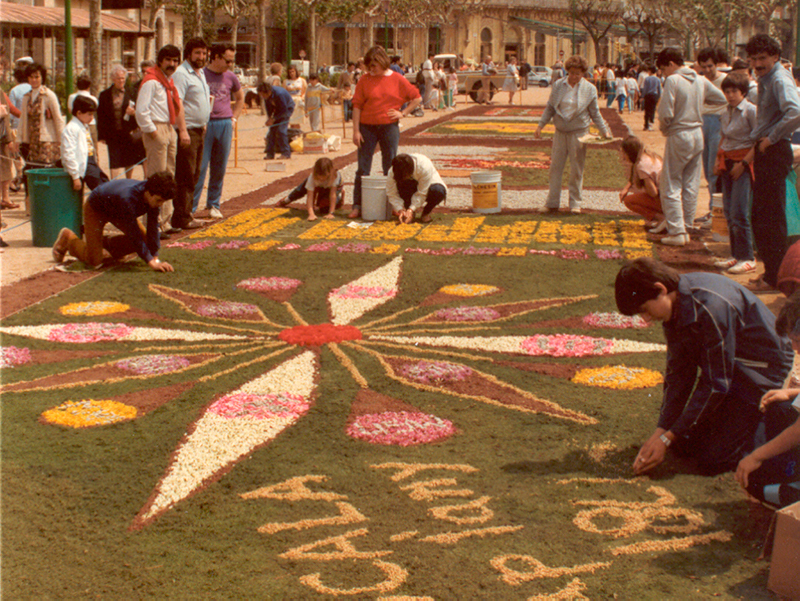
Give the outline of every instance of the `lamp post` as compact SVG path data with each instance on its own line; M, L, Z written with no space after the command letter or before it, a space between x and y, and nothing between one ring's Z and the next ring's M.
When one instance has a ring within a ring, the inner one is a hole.
M292 11L291 0L287 0L287 26L286 24L287 32L286 36L287 44L287 70L290 65L291 67L292 45Z
M382 7L384 14L385 18L384 25L384 45L387 52L389 47L388 42L388 16L391 4L391 0L382 0Z

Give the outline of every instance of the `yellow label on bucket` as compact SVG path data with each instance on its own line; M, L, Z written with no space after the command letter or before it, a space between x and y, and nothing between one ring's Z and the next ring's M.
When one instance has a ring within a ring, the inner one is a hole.
M474 208L494 208L498 206L498 183L472 183L473 205Z

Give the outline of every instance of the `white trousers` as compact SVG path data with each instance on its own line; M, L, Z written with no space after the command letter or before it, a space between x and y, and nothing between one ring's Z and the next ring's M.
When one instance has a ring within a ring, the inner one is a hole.
M586 146L578 140L588 133L588 128L567 132L562 132L557 129L554 136L551 157L551 163L549 177L549 192L546 204L547 208L558 208L560 204L561 188L564 169L568 158L570 163L569 186L569 209L580 208L583 177L586 153Z
M667 222L667 230L670 235L674 235L686 233L686 228L693 224L697 207L697 201L702 172L702 157L704 142L701 128L671 134L667 137L663 165L659 183L659 188L663 214Z

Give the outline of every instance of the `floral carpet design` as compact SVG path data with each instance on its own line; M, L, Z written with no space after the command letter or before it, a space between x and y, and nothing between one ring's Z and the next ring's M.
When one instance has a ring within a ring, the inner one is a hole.
M400 295L402 256L326 294L331 321L320 324L308 323L289 302L302 280L287 277L246 278L237 287L285 308L287 321L280 324L268 318L257 303L235 302L152 284L149 291L175 303L185 317L176 321L193 330L142 327L119 321L1 327L2 334L79 345L103 342L137 342L129 356L80 370L7 385L8 392L72 388L173 374L203 382L226 374L212 369L223 358L237 357L239 367L267 364L266 372L213 400L175 451L170 467L133 524L138 528L219 478L230 467L301 419L314 403L320 370L318 349L325 345L363 391L372 388L352 357L370 356L379 361L388 377L408 386L519 411L540 414L585 425L596 423L596 419L543 398L457 360L461 356L491 364L494 356L579 357L663 351L663 345L580 335L470 335L478 326L499 325L524 315L582 301L588 297L569 297L475 306L470 301L503 294L500 288L475 284L456 284L445 287L421 304L427 309L418 318L419 307L404 308L388 318L367 320L368 313ZM352 437L381 444L409 445L436 441L456 433L453 423L412 409L356 415L347 431ZM106 425L138 418L191 389L190 381L146 406L129 397L70 400L41 414L44 423L80 428ZM575 375L577 383L590 384L601 377L600 386L653 386L661 382L658 376L643 381L639 372L583 374L584 370ZM126 317L127 305L99 301L61 307L66 315ZM144 343L164 343L149 348L146 355L136 347Z

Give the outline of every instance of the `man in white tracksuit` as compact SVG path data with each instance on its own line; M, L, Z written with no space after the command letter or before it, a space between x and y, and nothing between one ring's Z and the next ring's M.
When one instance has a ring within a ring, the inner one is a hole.
M686 227L693 224L702 172L703 134L703 105L720 106L727 104L725 96L713 83L690 68L685 67L681 51L675 48L666 48L659 53L656 63L666 78L657 111L660 131L667 137L662 171L659 184L663 214L666 219L667 236L661 239L661 243L674 246L684 246L689 240Z

